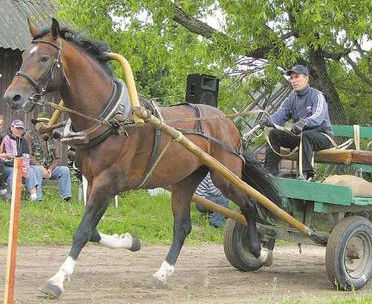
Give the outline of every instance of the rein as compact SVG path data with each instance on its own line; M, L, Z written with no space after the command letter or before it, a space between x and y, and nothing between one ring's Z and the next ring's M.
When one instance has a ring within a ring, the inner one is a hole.
M175 119L163 120L163 122L168 124L182 122L203 121L219 119L230 118L251 114L255 114L263 112L262 110L246 110L244 111L228 114L205 117L192 117L180 119ZM72 113L77 115L88 120L104 125L109 125L106 121L102 119L98 119L71 109L65 106L62 106L45 100L41 103L34 102L36 103L34 104L42 106L47 105L54 109L59 110L63 112Z
M59 105L52 102L50 102L45 100L41 103L35 102L36 105L45 106L49 106L54 109L62 112L71 113L79 116L83 118L94 122L105 126L111 126L111 124L103 119L93 118L95 117L90 116L64 106Z

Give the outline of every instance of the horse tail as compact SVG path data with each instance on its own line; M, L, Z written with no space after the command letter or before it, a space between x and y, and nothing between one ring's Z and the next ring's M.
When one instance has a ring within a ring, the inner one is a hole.
M243 156L245 160L245 163L242 170L242 180L259 192L264 195L278 206L282 208L282 199L278 188L276 184L273 176L256 160L252 154L248 152L244 152ZM259 203L255 205L259 214L263 213L267 219L267 216L272 219L272 214Z

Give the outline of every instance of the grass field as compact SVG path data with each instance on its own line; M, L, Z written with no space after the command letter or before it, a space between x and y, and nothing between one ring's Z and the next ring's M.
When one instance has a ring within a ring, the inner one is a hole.
M151 196L144 190L127 192L120 196L118 209L111 203L97 229L107 234L130 232L138 235L145 244L170 244L172 237L172 227L173 219L171 211L170 197L166 194ZM62 201L58 196L58 190L50 189L45 190L43 202L22 201L21 208L19 239L20 244L29 245L50 244L67 245L71 243L72 236L82 217L84 210L83 202L77 200L77 187L74 187L74 199L69 202ZM206 218L202 217L192 204L192 215L193 229L187 240L187 244L196 244L210 242L217 242L222 243L223 237L223 229L216 229L210 226ZM0 211L0 244L6 244L8 240L8 231L10 207L9 203L0 201L1 206Z
M337 299L327 300L329 301L322 300L314 302L314 299L309 300L303 299L299 300L295 300L285 301L280 304L371 304L372 302L372 296L361 296L361 297L354 293L354 297L347 299Z

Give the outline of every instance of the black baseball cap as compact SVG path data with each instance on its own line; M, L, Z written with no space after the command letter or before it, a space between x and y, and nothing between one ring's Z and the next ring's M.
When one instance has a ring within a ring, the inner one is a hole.
M309 76L309 72L307 68L305 66L301 65L297 64L299 65L296 65L291 69L286 72L286 75L290 76L291 73L303 74L307 76Z

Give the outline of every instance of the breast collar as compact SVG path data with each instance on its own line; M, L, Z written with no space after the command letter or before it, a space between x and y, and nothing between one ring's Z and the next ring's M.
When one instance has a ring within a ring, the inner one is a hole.
M85 130L75 132L72 127L72 122L69 118L64 129L64 136L61 140L62 142L71 146L77 149L84 149L89 148L100 143L116 131L117 127L115 124L115 118L119 117L122 119L127 119L131 112L131 106L126 85L120 80L115 79L113 82L113 92L109 102L105 108L98 117L103 123L97 123Z

